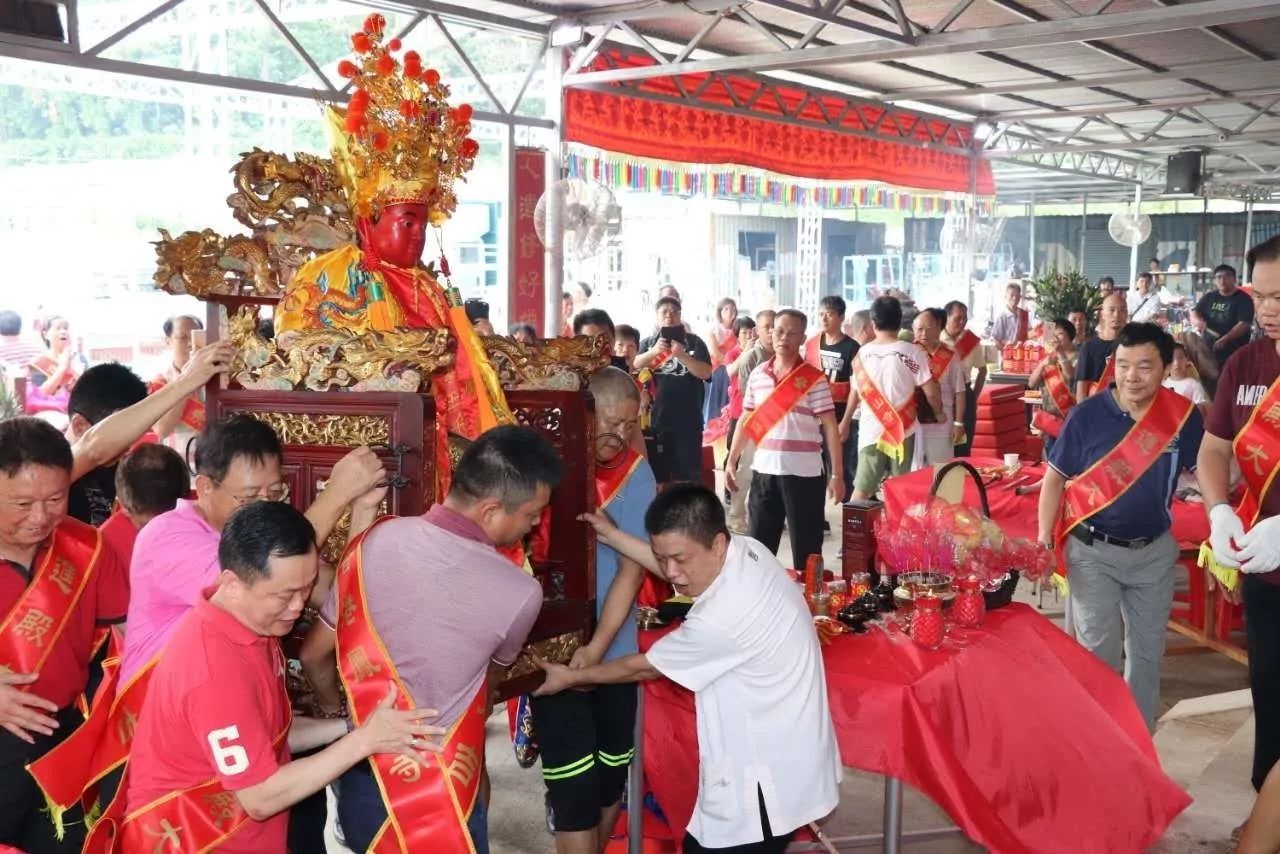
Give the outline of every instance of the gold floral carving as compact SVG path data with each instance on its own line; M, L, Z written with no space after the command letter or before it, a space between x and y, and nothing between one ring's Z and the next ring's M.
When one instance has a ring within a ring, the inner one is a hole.
M611 345L605 334L594 338L583 336L543 340L533 346L524 345L509 338L497 336L483 336L482 341L504 389L578 390L586 387L587 376L610 363Z
M533 659L533 655L555 663L568 664L574 652L583 645L583 630L577 630L535 642L526 645L517 659L505 673L503 681L507 681L527 675L540 669Z
M244 413L271 426L283 445L314 445L353 448L358 446L390 442L390 424L386 418L369 415L313 415L304 413L251 411Z
M352 242L354 235L345 199L330 160L299 153L293 158L255 148L244 155L232 170L235 191L227 200L236 219L253 230L251 235L222 236L210 229L185 232L175 237L161 228L161 240L155 243L157 256L156 285L167 292L203 298L221 296L278 297L300 266L319 254Z
M257 390L332 390L417 392L423 388L431 374L450 367L455 360L450 333L446 328L353 332L336 328L284 334L275 341L268 341L259 335L256 309L243 305L230 321L230 337L237 350L231 369L232 378L242 387Z

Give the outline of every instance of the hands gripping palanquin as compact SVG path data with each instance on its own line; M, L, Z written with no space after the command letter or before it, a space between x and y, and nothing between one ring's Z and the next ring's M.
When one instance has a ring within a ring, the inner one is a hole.
M437 499L435 408L429 377L454 365L456 342L447 329L402 329L358 333L338 328L292 332L279 346L258 333L258 305L277 303L295 271L315 256L352 240L353 230L330 161L299 154L296 160L254 149L233 170L236 191L227 202L253 234L223 237L205 229L157 241L157 285L168 292L190 294L210 303L209 336L235 340L239 351L226 385L208 389L210 418L243 411L272 425L285 447L285 473L294 503L305 508L323 487L333 465L353 446L373 445L392 473L386 511L400 516L422 513ZM594 537L577 514L594 508L594 417L584 378L609 360L604 339L553 340L529 349L502 337L482 340L516 421L541 431L562 452L567 474L553 496L543 549L533 549L529 560L545 591L544 605L526 651L564 662L587 636L594 617ZM498 691L503 698L528 691L541 677L527 654L515 663ZM346 518L325 546L328 558L335 559L346 534ZM459 452L450 436L450 454Z

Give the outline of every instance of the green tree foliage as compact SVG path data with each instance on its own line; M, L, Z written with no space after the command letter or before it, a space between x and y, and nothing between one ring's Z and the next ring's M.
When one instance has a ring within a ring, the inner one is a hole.
M197 136L211 132L199 124L212 118L226 122L214 130L231 155L271 143L266 137L264 121L279 119L249 110L202 110L203 99L149 102L140 96L95 94L16 86L0 86L5 109L0 111L0 165L168 158L180 154L192 143L187 138L189 125ZM310 68L251 0L218 0L216 12L202 13L203 0L189 0L107 50L108 58L313 87L321 85ZM538 41L506 32L486 31L451 22L448 29L505 107L509 108L530 66L541 62ZM290 30L321 68L328 69L351 52L350 34L361 26L366 11L352 4L335 4L330 0L287 0L279 12L291 22ZM453 85L455 101L470 100L478 110L495 108L459 57L433 23L424 22L405 38L405 49L415 49ZM292 149L321 153L327 146L317 107L315 121L293 121ZM545 100L537 82L526 90L521 115L540 115ZM485 143L480 154L478 168L499 166L501 147ZM411 20L409 14L386 11L390 32L399 32ZM219 20L235 29L222 31ZM346 14L327 14L338 7Z

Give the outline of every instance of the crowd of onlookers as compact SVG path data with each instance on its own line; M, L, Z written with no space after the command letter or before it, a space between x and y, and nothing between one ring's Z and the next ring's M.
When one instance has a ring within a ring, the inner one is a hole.
M1033 339L1041 340L1046 354L1028 379L1031 388L1043 388L1045 367L1055 365L1062 371L1075 398L1081 398L1102 376L1120 330L1127 322L1154 323L1167 331L1174 339L1174 356L1164 385L1188 398L1206 415L1223 365L1232 354L1261 334L1254 322L1254 301L1239 283L1236 270L1226 263L1213 270L1213 287L1195 300L1169 295L1163 287L1161 274L1153 270L1139 273L1132 288L1119 290L1111 277L1105 275L1097 282L1098 306L1092 317L1083 310L1071 311L1064 317L1041 319L1040 333L1036 333L1022 304L1023 294L1017 285L1008 286L1005 307L992 326L992 337L998 346ZM1044 394L1042 406L1049 417L1036 426L1048 427L1048 443L1056 434L1055 427L1061 416L1051 394ZM1024 325L1021 338L1014 333L1020 317ZM1152 258L1151 268L1158 268L1158 262Z

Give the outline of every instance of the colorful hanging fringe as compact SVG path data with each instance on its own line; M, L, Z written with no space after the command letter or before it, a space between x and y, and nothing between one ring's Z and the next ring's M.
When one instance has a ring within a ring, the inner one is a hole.
M766 203L794 207L810 204L827 209L882 208L915 215L930 215L965 209L968 204L968 195L906 189L877 183L848 183L804 181L760 170L728 165L712 165L649 160L570 144L566 146L565 168L568 177L595 180L613 188L681 196L707 196L713 198ZM989 215L994 211L994 198L978 197L980 214Z

